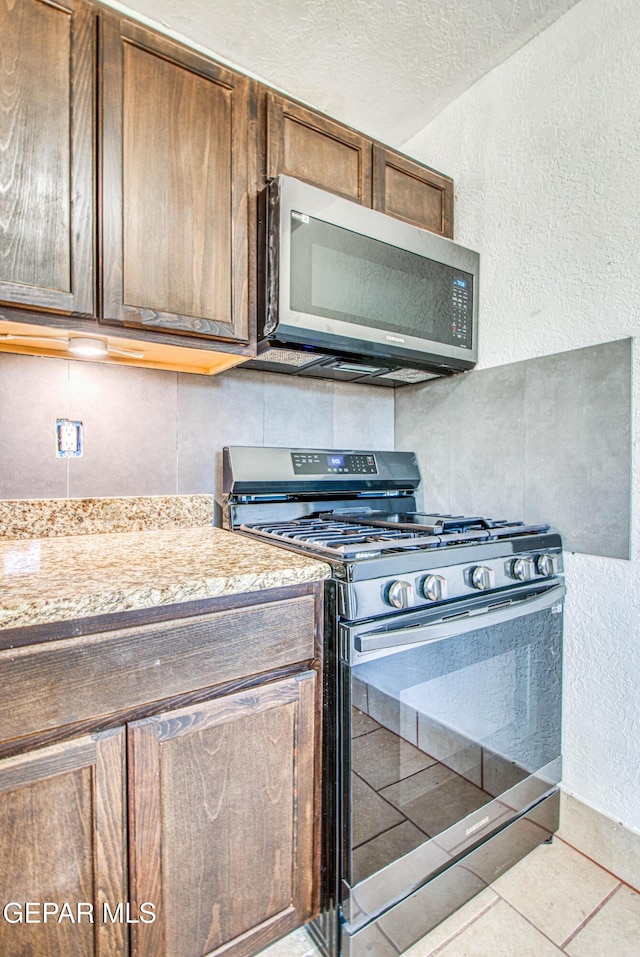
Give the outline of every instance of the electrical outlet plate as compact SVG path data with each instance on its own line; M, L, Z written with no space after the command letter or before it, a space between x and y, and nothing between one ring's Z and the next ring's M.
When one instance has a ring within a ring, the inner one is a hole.
M74 421L67 419L56 419L56 452L57 456L62 458L71 457L78 457L82 456L83 450L83 427L81 421Z

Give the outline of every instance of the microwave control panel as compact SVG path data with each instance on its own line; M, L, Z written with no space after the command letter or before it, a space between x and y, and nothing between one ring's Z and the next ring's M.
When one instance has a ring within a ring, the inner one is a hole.
M370 453L361 453L357 454L341 453L293 452L291 455L294 474L299 475L331 475L346 474L351 475L378 474L378 470L375 456Z
M471 318L471 300L470 296L472 279L470 276L459 277L453 279L452 304L453 309L451 330L454 341L462 347L470 348L469 333Z

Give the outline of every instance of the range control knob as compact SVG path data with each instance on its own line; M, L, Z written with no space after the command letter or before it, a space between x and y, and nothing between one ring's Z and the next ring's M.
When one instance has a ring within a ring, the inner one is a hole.
M413 586L405 581L397 580L390 583L386 590L385 601L394 608L401 609L408 607L413 595Z
M494 570L486 566L475 566L471 571L470 580L473 587L479 590L486 590L490 589L494 586L495 578Z
M532 558L518 558L513 561L511 570L514 578L523 582L531 580L535 573L535 566Z
M425 577L421 584L422 595L433 602L443 600L447 597L447 583L445 578L439 575L432 574Z
M536 558L536 567L539 574L548 577L557 573L558 569L557 557L549 554L542 554Z

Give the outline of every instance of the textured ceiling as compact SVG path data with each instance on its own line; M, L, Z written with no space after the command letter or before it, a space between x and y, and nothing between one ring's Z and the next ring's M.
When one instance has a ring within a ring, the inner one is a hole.
M574 5L577 0L276 0L126 0L106 0L112 5L221 58L295 97L391 145L400 146L423 127L452 100Z

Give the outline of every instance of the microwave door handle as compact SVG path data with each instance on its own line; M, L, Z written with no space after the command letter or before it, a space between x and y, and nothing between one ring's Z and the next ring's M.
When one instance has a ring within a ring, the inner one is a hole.
M355 651L362 653L391 649L405 645L424 644L505 622L549 608L563 601L566 589L562 583L549 588L545 592L498 607L487 605L483 610L462 614L457 619L455 615L445 618L441 618L432 623L389 631L377 631L355 634L353 639Z

